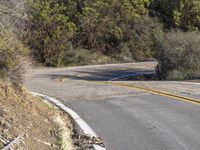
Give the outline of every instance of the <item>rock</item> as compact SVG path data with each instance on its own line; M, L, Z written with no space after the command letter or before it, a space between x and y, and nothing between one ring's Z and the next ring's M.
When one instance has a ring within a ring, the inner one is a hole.
M0 109L0 117L4 117L6 113L7 112L3 109Z

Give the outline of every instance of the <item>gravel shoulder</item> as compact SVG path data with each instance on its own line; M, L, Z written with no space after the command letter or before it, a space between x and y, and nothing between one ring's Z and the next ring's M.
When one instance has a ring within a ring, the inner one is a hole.
M36 78L32 78L31 82L27 83L29 88L33 91L42 93L59 99L66 102L66 101L87 100L101 100L109 98L122 96L135 95L143 93L144 92L129 90L131 89L126 89L122 87L119 87L103 84L99 82L93 81L85 81L81 80L65 79L64 81L60 81L54 80L50 78L46 78L42 80L41 78L37 77Z
M146 94L140 91L135 91L121 87L112 86L110 85L102 84L102 81L107 81L112 78L132 73L136 71L143 71L144 66L147 70L145 71L151 71L155 63L135 63L133 64L127 64L105 65L89 66L83 67L61 68L53 69L55 68L34 68L29 70L26 74L25 82L27 86L30 90L51 96L64 101L74 101L82 99L83 100L100 100L108 98L116 97L120 97L133 95Z
M123 87L103 84L103 81L109 81L110 79L122 76L129 74L140 73L145 73L152 72L156 64L157 63L151 62L141 63L126 64L110 65L105 65L80 67L62 68L52 69L54 68L35 68L28 71L26 75L26 86L33 91L42 93L59 99L64 101L89 100L101 100L109 98L131 96L148 94L141 91L133 90ZM123 81L119 80L111 82L118 82L143 86L149 88L160 90L176 94L196 95L200 95L200 91L199 89L200 85L196 85L184 83L177 81L135 81L131 80Z

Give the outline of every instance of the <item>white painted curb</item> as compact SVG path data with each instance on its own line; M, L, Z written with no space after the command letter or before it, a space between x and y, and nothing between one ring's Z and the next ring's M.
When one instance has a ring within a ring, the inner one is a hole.
M198 85L200 86L200 83L190 82L181 82L179 83L185 84Z
M30 92L31 94L35 96L39 96L52 103L70 115L82 130L84 133L84 134L88 135L92 137L98 137L97 135L89 125L75 112L74 111L63 104L58 100L54 98L50 97L49 96L34 92ZM94 149L97 150L105 150L107 149L98 145L94 144L93 145Z

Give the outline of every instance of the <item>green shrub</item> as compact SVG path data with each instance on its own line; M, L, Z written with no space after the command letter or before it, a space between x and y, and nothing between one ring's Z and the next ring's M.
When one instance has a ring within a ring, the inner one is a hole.
M133 60L138 60L140 61L146 59L144 58L154 57L155 55L155 49L158 44L163 38L164 34L163 32L162 25L155 19L151 19L153 18L143 16L135 21L132 26L132 28L126 28L126 31L124 35L124 43L126 43L127 44Z
M150 13L152 16L156 16L160 18L160 19L164 24L164 25L167 29L178 28L185 31L196 31L200 29L200 1L198 0L152 0L150 7Z
M70 21L69 17L65 15L66 9L63 4L58 1L50 0L40 0L42 1L36 0L31 4L32 8L31 7L32 10L29 15L30 15L31 29L29 32L29 38L28 45L31 47L32 51L31 51L37 61L49 66L59 66L63 65L64 54L70 47L69 48L70 43L70 40L69 40L72 35L74 30L75 30L75 25L74 23Z
M200 44L199 46L200 40L200 34L198 33L186 33L180 32L174 33L176 32L172 32L167 34L165 39L163 41L158 48L158 61L157 72L159 79L166 79L175 80L190 79L199 78L200 76Z
M91 63L92 56L92 52L87 50L80 49L76 49L74 50L70 50L65 52L64 57L64 59L63 60L65 65L71 65L69 66L79 65L77 64L82 65L86 65Z
M117 52L116 48L121 41L123 37L123 33L127 26L136 19L143 15L147 15L148 11L147 7L149 3L149 0L122 0L124 1L119 0L107 1L97 0L93 1L89 0L84 0L80 2L80 0L70 1L65 5L75 6L70 8L70 12L74 12L74 15L70 15L73 20L77 25L77 29L76 36L74 36L74 43L82 46L83 48L104 53L109 53L114 51ZM125 28L122 27L125 25Z
M147 7L150 1L148 0L128 0L122 1L118 0L110 1L104 1L96 0L95 3L88 0L84 0L80 10L74 5L74 1L68 4L75 7L72 9L76 11L74 16L76 16L74 20L77 26L77 30L75 36L73 37L74 45L97 52L100 52L105 55L114 57L121 61L125 61L142 60L147 57L152 57L154 53L154 47L156 43L161 37L163 35L162 30L162 25L158 23L158 21L150 18L148 15L148 11ZM81 2L76 2L78 6Z
M83 49L72 49L74 50L70 50L65 52L63 61L66 67L67 66L71 66L84 65L101 64L112 63L117 61L111 57L106 56L99 53L93 52L89 50Z
M93 53L109 57L124 62L130 62L137 59L139 61L144 60L148 57L154 57L155 53L155 47L163 37L162 25L155 19L152 19L148 14L148 7L150 3L150 0L119 0L107 1L97 0L93 1L89 0L69 0L65 1L53 0L35 0L32 5L32 10L29 15L30 16L31 28L29 33L28 44L31 48L31 51L37 61L48 66L60 66L77 63L81 65L89 63L91 59L89 56L94 57ZM85 51L86 48L89 51Z

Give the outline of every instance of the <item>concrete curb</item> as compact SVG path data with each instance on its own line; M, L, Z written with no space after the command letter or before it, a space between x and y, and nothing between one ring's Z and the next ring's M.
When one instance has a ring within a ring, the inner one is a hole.
M92 137L98 137L97 135L89 125L75 112L74 111L63 104L58 100L54 98L50 97L46 95L41 94L36 92L30 92L31 94L35 96L39 96L52 103L70 115L78 125L84 133L84 134L88 135ZM106 148L102 147L99 145L93 144L94 149L97 150L106 150Z
M190 82L181 82L179 83L186 84L195 85L199 85L200 87L200 83Z

